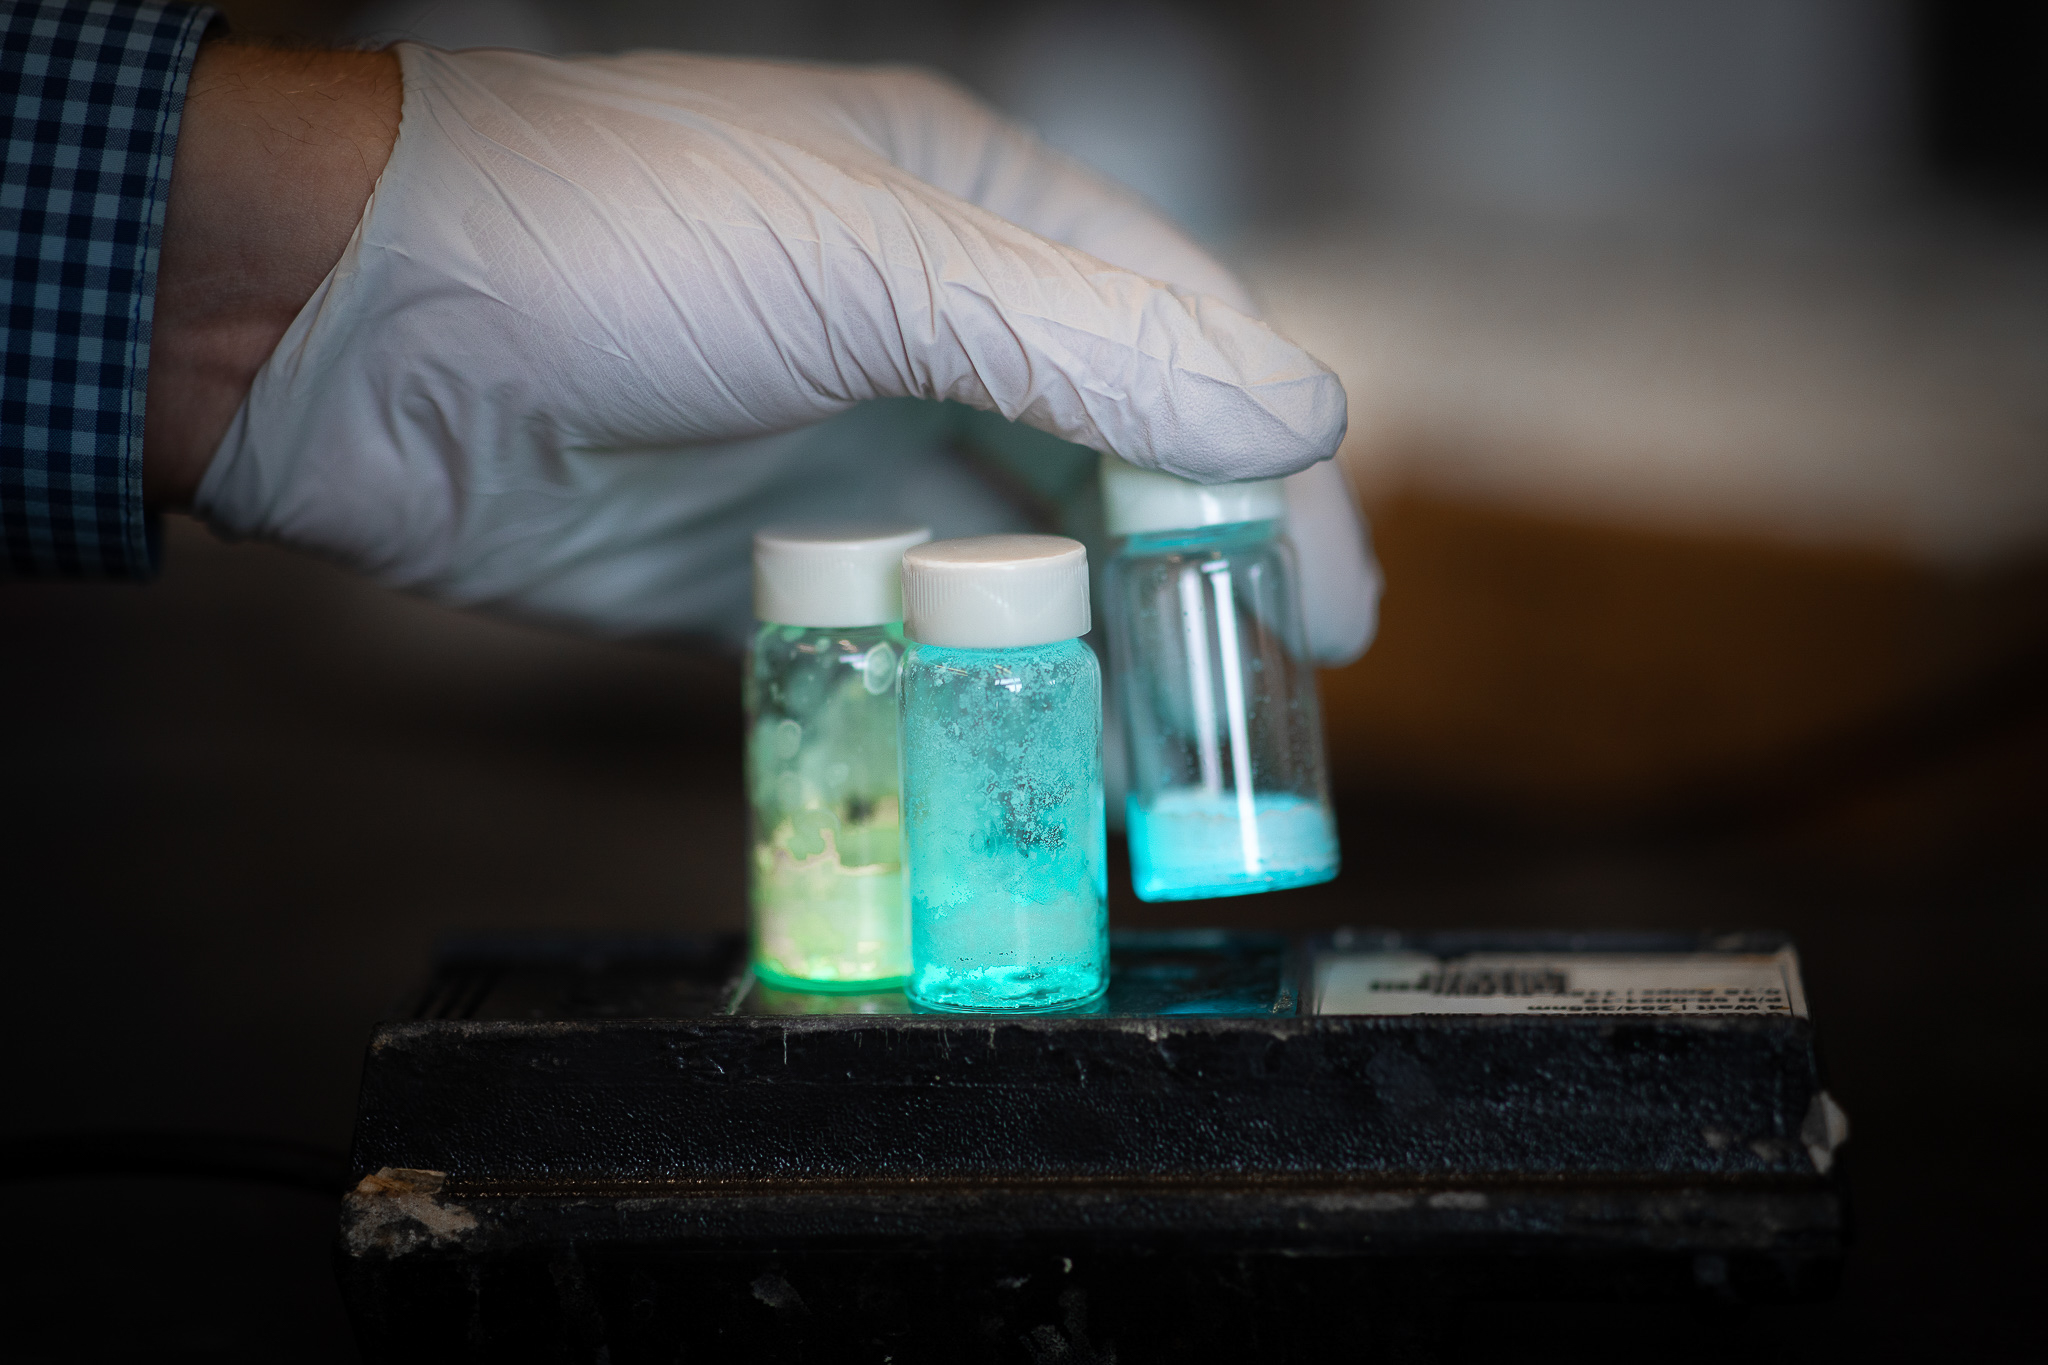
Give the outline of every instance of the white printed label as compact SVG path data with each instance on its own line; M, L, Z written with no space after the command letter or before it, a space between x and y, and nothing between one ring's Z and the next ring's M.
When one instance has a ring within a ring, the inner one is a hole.
M1314 971L1314 1013L1332 1015L1489 1014L1616 1015L1807 1015L1796 955L1790 947L1771 954L1691 953L1651 954L1564 953L1477 953L1445 958L1414 952L1326 951L1318 956Z

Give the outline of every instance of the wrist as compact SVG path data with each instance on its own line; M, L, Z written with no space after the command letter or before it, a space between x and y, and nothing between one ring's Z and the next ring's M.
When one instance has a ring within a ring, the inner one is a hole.
M403 96L395 52L286 50L216 40L202 47L189 82L167 206L154 312L144 436L144 494L153 504L188 506L218 444L262 365L347 245L395 142Z

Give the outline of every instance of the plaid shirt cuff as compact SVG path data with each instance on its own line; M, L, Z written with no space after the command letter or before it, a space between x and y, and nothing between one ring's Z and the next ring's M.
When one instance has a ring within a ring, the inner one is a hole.
M143 419L155 284L168 188L187 81L212 10L203 7L96 0L0 0L0 139L7 159L0 180L0 315L4 315L4 350L0 350L0 576L145 578L155 570L156 540L142 497Z

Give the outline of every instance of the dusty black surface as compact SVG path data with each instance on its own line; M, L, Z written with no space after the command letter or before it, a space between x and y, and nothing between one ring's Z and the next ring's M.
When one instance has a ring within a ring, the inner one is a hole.
M1442 1340L1464 1304L1536 1297L1731 1304L1812 1302L1839 1283L1844 1209L1809 1021L1791 1014L1595 1017L1550 1014L1334 1016L1296 1008L1325 949L1470 953L1779 952L1771 935L1511 934L1297 936L1208 930L1116 934L1107 995L1093 1011L996 1019L916 1012L900 994L807 998L817 1013L796 1017L751 989L742 936L495 936L447 945L412 1017L377 1026L366 1057L337 1265L360 1343L374 1361L555 1359L623 1364L733 1355L751 1360L953 1362L970 1342L979 1361L1327 1358L1407 1359Z
M219 548L176 533L168 577L152 589L0 586L0 704L9 718L0 805L6 924L7 1132L149 1127L240 1132L346 1145L363 1039L417 982L434 940L449 930L558 927L656 932L739 926L742 887L735 672L723 663L472 623L374 592L314 563L264 550ZM1630 833L1453 809L1412 793L1352 793L1342 804L1347 872L1329 887L1188 907L1114 906L1122 925L1209 923L1296 929L1365 922L1423 927L1781 928L1799 939L1831 1089L1851 1116L1856 1235L1841 1295L1828 1305L1731 1310L1531 1304L1465 1309L1435 1337L1443 1357L1547 1359L1652 1348L1662 1359L2039 1358L2043 1017L2037 984L2048 933L2042 766L2048 721L2038 709L1944 751L1866 773L1853 789L1767 804L1767 816ZM215 1180L7 1180L0 1198L14 1268L0 1293L0 1353L17 1360L352 1360L327 1258L334 1211L316 1196Z
M611 1000L643 1004L661 942L553 939L524 962L494 952L500 978L464 1017L411 1018L378 1025L367 1049L351 1158L358 1177L389 1168L446 1172L452 1184L570 1190L678 1182L692 1189L775 1186L1065 1185L1292 1182L1309 1191L1356 1179L1802 1182L1816 1179L1804 1134L1822 1094L1810 1020L1788 1014L1717 1017L1492 1015L1324 1016L1296 1011L1291 966L1317 949L1273 935L1226 936L1195 946L1189 934L1119 934L1107 998L1096 1011L993 1019L931 1013L783 1015L702 1003L743 972L743 940L681 941L657 1015L614 1013ZM1264 986L1236 1003L1129 987L1167 965L1223 976L1236 958L1266 959ZM1461 951L1640 951L1640 936L1466 942ZM520 1019L492 1006L501 994L534 1000L571 965L589 964L570 1001ZM1703 948L1684 938L1665 951Z

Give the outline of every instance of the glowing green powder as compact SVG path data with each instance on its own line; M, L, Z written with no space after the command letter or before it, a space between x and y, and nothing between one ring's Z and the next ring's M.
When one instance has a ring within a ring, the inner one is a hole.
M766 983L791 990L870 990L902 981L909 966L908 916L899 819L896 677L903 644L899 625L827 630L764 624L756 636L747 673L749 799L752 822L751 897L754 969Z

